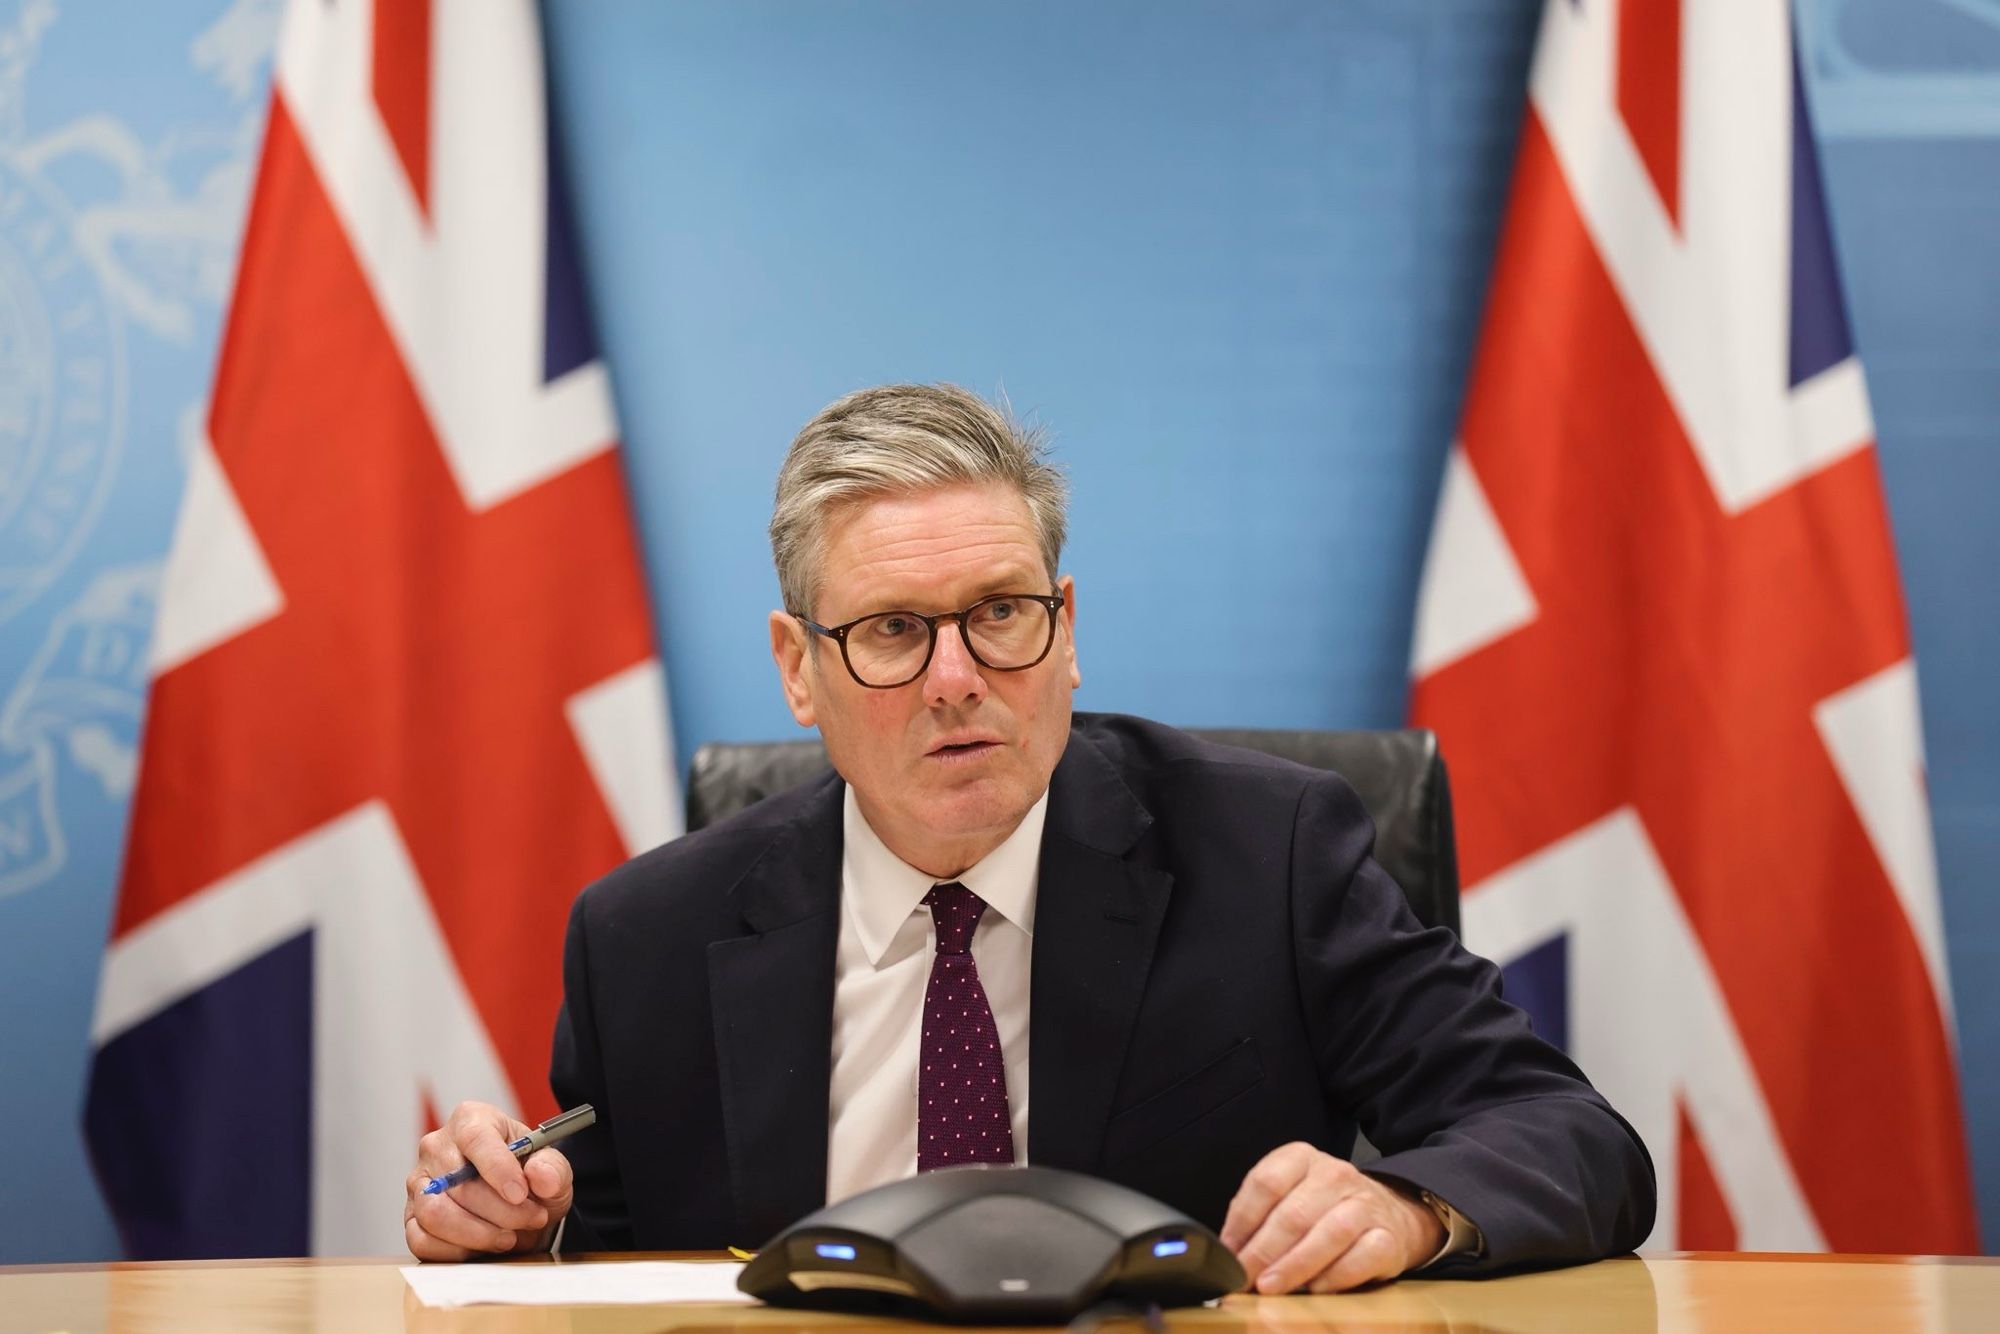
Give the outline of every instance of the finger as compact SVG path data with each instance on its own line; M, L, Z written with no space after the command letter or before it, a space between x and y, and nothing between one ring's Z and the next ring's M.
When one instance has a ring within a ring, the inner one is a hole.
M441 1197L450 1199L468 1213L497 1227L512 1230L537 1230L547 1224L550 1212L546 1205L532 1196L518 1203L507 1200L484 1181L476 1180L453 1188Z
M1301 1242L1329 1211L1344 1199L1362 1192L1371 1183L1347 1162L1302 1144L1300 1157L1283 1165L1288 1172L1304 1165L1304 1175L1269 1209L1261 1223L1236 1250L1246 1272L1246 1282L1257 1286L1263 1272ZM1299 1274L1296 1281L1303 1282L1312 1270Z
M517 1231L472 1213L447 1194L421 1198L407 1213L429 1237L446 1246L483 1254L505 1253L515 1249L520 1239Z
M416 1168L424 1174L425 1184L431 1179L445 1175L463 1165L466 1160L457 1144L452 1130L447 1127L429 1132L420 1138Z
M466 1100L457 1104L442 1125L419 1138L419 1165L447 1171L465 1161L460 1144L476 1126L493 1127L506 1143L527 1132L528 1128L501 1109L490 1104Z
M457 1263L467 1260L471 1254L463 1248L451 1245L431 1236L413 1216L406 1215L404 1225L406 1245L414 1257L421 1261Z
M1392 1279L1401 1274L1403 1267L1399 1244L1387 1227L1375 1226L1364 1230L1339 1258L1311 1281L1310 1290L1317 1293L1346 1291L1368 1283Z
M1314 1151L1310 1146L1297 1142L1281 1146L1267 1154L1248 1173L1228 1208L1220 1238L1225 1246L1240 1253L1244 1244L1262 1225L1274 1205L1292 1191L1307 1174Z
M480 1177L451 1187L446 1194L469 1212L499 1227L512 1229L545 1227L553 1209L551 1201L532 1196L519 1203L509 1201ZM417 1201L429 1197L430 1169L418 1167L406 1179L406 1199L412 1208ZM566 1195L561 1202L561 1212L567 1212L568 1202Z
M512 1129L511 1117L496 1120L468 1120L455 1136L456 1144L464 1159L474 1165L483 1181L511 1203L519 1203L527 1199L530 1191L520 1163L507 1147L509 1141L502 1138L502 1128Z
M533 1199L545 1205L552 1214L567 1213L573 1193L573 1170L565 1155L553 1148L544 1148L529 1157L522 1166Z
M1266 1286L1266 1272L1302 1242L1340 1198L1309 1178L1270 1208L1263 1222L1238 1253L1249 1282L1259 1292L1288 1290Z
M1373 1223L1363 1200L1351 1195L1344 1197L1336 1195L1317 1205L1306 1206L1314 1215L1290 1246L1263 1265L1254 1283L1257 1292L1268 1294L1297 1291L1340 1258ZM1250 1243L1253 1249L1261 1249L1265 1243L1261 1235Z

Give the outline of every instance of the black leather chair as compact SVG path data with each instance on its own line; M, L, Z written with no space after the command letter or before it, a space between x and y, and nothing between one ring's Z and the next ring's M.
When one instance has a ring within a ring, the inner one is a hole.
M1448 780L1434 733L1426 730L1340 731L1215 730L1191 729L1195 736L1340 773L1355 789L1377 826L1376 858L1404 890L1419 921L1459 930L1459 886ZM687 828L697 830L766 797L812 779L829 769L822 744L810 741L704 744L694 757L687 794Z

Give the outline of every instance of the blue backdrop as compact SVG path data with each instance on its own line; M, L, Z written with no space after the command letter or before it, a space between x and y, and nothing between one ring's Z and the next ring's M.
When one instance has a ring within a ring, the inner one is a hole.
M777 598L761 533L778 454L803 419L845 389L888 379L954 379L1049 425L1073 480L1083 706L1136 711L1190 724L1380 725L1400 720L1416 577L1479 310L1520 115L1534 0L1261 0L1257 3L783 3L548 0L554 78L602 335L616 380L683 755L702 740L791 733L766 655L761 617ZM0 794L0 1124L41 1128L8 1171L0 1261L92 1258L116 1251L75 1134L95 981L132 779L144 644L190 431L198 428L265 91L276 0L162 0L147 6L0 0ZM1916 640L1967 1095L1988 1239L2000 1225L2000 903L2000 720L1987 697L2000 639L2000 538L2000 186L2000 6L1975 0L1801 0L1802 40L1857 337L1870 374ZM79 465L58 476L27 423L67 421Z

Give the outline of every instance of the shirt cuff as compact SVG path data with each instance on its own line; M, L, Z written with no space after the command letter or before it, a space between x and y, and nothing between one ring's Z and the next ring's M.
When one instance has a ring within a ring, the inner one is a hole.
M1418 1200L1434 1213L1446 1230L1446 1237L1439 1250L1411 1272L1422 1271L1448 1257L1462 1253L1479 1254L1485 1250L1483 1235L1475 1224L1447 1201L1428 1190L1420 1190Z

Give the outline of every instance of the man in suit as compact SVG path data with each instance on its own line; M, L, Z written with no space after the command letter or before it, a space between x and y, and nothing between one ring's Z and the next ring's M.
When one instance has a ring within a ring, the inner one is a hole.
M756 1243L830 1198L957 1161L1025 1161L1095 1173L1150 1193L1221 1229L1259 1291L1338 1290L1412 1271L1481 1272L1590 1259L1638 1245L1653 1222L1653 1169L1635 1134L1499 994L1496 970L1440 930L1423 930L1371 855L1372 829L1354 793L1336 776L1209 744L1143 720L1073 714L1076 585L1057 570L1064 534L1064 487L1033 438L977 397L947 386L892 386L848 395L801 431L781 472L771 535L786 610L770 614L771 648L793 716L820 730L836 773L630 862L582 894L572 915L551 1079L559 1102L595 1104L599 1126L518 1166L503 1145L525 1128L495 1108L466 1103L421 1143L404 1222L420 1259L547 1248L676 1249ZM431 1198L421 1184L469 1159L484 1179ZM1383 1153L1363 1171L1347 1161L1357 1125ZM1229 633L1227 609L1203 609L1188 632Z

